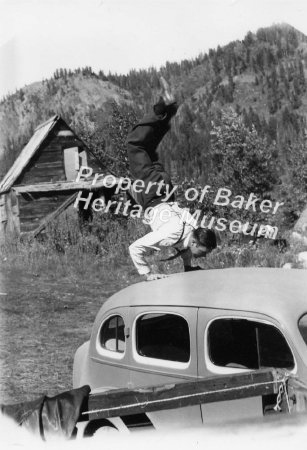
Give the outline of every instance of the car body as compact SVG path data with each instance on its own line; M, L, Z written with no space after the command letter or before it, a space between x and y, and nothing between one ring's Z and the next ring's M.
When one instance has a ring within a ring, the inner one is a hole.
M270 367L286 369L289 374L307 383L307 273L303 270L291 270L264 268L232 268L225 269L196 271L171 275L165 279L135 284L115 294L103 304L94 323L90 339L77 350L74 360L73 379L74 388L88 383L94 393L119 388L133 388L209 378L221 375L230 375ZM193 426L232 419L237 420L262 416L264 411L263 399L259 397L201 405L156 412L147 414L152 424L156 427L189 425Z

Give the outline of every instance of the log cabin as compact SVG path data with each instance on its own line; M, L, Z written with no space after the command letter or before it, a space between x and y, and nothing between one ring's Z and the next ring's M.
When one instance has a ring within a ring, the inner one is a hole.
M90 180L82 183L75 183L77 174L81 165L88 166L93 169L93 175L102 171L98 160L85 144L59 115L55 115L47 121L38 126L32 136L0 183L0 241L5 241L8 236L28 234L35 236L41 233L49 222L57 217L64 211L73 207L74 200L81 189L87 191L95 189L95 198L104 196L107 190L101 181L93 187Z

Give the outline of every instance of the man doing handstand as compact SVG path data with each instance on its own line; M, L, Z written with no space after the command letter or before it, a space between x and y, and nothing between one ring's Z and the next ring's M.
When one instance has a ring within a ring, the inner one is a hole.
M177 250L183 260L185 271L196 270L201 268L191 266L191 259L204 256L216 247L216 235L211 229L206 230L197 226L197 222L189 212L179 207L174 198L172 185L170 177L159 160L157 149L160 142L169 129L171 118L176 114L178 106L165 89L164 98L160 97L159 101L153 106L153 112L134 126L127 138L128 156L131 174L134 179L143 180L145 185L141 192L132 192L131 194L136 202L142 206L143 210L149 211L147 215L147 222L151 227L152 231L136 241L129 246L130 255L139 274L144 275L148 281L166 277L168 275L152 273L144 257L149 249L159 250L161 246L172 246Z

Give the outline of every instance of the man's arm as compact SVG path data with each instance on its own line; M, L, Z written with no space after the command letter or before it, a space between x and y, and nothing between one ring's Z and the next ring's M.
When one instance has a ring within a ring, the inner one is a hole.
M154 231L146 235L142 238L139 239L129 246L129 252L133 262L139 274L145 276L146 280L149 281L167 277L167 274L162 274L152 273L150 268L145 259L146 254L148 249L161 250L152 244L157 240Z
M144 275L148 278L151 274L152 276L150 268L145 259L146 254L149 249L160 250L159 245L160 243L165 245L165 241L167 241L167 246L171 246L176 243L181 235L182 231L182 225L179 221L176 225L171 221L167 222L156 231L153 231L147 234L130 245L129 248L130 255L135 266L140 275Z
M190 249L187 249L185 252L181 253L180 257L183 260L184 270L186 272L198 270L204 270L199 266L192 266L191 264L192 259L192 255Z

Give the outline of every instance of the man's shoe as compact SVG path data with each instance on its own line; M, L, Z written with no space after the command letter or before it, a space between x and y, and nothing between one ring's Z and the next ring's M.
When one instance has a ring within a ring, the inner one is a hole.
M203 270L204 269L199 266L185 266L184 269L185 272L187 272L199 270Z

